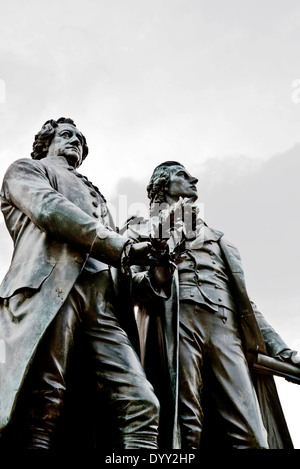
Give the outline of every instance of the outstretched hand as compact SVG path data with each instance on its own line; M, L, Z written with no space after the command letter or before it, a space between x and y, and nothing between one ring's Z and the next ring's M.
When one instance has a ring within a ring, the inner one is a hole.
M277 358L286 363L287 363L300 367L300 356L299 356L297 351L293 351L293 353L290 349L288 357L287 355L286 357L285 351L278 356Z

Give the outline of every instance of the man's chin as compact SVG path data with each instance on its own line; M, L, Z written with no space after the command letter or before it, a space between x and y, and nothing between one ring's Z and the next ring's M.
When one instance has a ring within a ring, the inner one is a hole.
M70 165L75 167L79 166L79 161L78 154L76 153L71 153L65 152L62 156L67 160Z
M198 194L194 192L193 193L188 195L188 198L193 202L195 202L198 198Z

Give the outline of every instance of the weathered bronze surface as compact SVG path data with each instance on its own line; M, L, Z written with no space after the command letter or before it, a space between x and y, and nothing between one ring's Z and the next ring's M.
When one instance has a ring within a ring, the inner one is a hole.
M197 196L197 180L178 162L166 162L155 169L147 189L150 200L150 219L128 222L127 235L136 241L148 239L155 233L164 232L170 248L176 254L174 258L177 268L172 277L167 269L160 268L159 277L153 267L146 270L137 266L132 268L132 289L136 304L139 308L138 319L141 347L141 356L148 378L153 384L161 405L160 448L206 449L211 448L239 448L243 449L292 448L292 443L276 390L272 374L257 373L253 367L258 355L273 357L273 361L289 363L299 367L299 360L269 324L248 297L240 255L236 247L226 240L222 232L209 228L199 217L195 203ZM167 219L170 223L169 230L158 229Z
M12 447L16 447L17 441L26 448L52 448L57 435L57 429L67 390L68 370L77 368L75 350L77 349L78 368L84 356L83 369L90 368L93 373L98 398L104 401L101 417L104 422L114 422L115 446L121 448L157 448L158 402L151 385L146 379L142 366L115 314L117 298L112 272L114 267L119 267L123 258L128 265L132 262L148 263L149 247L147 243L130 246L127 239L116 233L104 198L97 187L76 170L88 154L86 139L70 119L48 120L36 136L31 159L26 158L18 160L11 165L5 174L1 194L1 207L7 227L14 243L14 250L11 265L0 286L0 337L5 346L5 363L0 363L0 425L4 439L15 423L17 430L13 437ZM93 398L86 393L88 386L81 382L73 411L78 416L80 407ZM80 419L75 419L78 432L86 433L89 429L80 428ZM77 381L85 378L83 373Z
M299 359L269 324L248 296L239 252L224 236L222 232L208 227L199 216L197 209L197 180L178 162L166 162L155 169L147 189L151 204L149 220L130 220L121 235L116 230L104 198L99 189L77 170L88 154L86 139L70 119L48 120L34 139L32 158L19 159L9 167L4 178L1 193L1 209L14 244L11 265L0 286L0 341L4 345L5 359L0 365L0 447L40 449L66 449L78 444L84 449L180 449L238 448L242 449L293 448L292 443L277 394L273 375L284 376L294 382L299 382ZM135 321L132 309L138 307Z

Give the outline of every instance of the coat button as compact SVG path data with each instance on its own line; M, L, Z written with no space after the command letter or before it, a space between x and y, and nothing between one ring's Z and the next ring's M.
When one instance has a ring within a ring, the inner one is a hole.
M96 207L100 206L98 205L100 204L96 201L93 201L92 204Z
M99 218L99 216L97 212L93 212L93 214L95 218Z
M91 192L90 190L90 194L94 197L98 196L97 195L97 192L92 190Z
M104 229L106 228L101 227L101 228L99 227L97 231L97 235L99 238L100 239L106 239L108 235L108 230Z

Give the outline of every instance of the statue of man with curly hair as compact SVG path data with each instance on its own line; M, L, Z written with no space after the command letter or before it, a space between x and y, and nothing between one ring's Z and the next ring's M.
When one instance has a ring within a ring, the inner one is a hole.
M148 378L152 383L160 402L159 445L165 450L176 448L187 450L232 448L245 449L292 449L292 443L275 387L273 376L254 373L254 365L258 355L270 359L273 364L291 366L298 372L300 360L295 351L291 350L279 335L268 323L248 296L241 259L237 248L225 238L223 233L207 226L197 210L197 180L181 163L174 161L166 161L155 168L146 189L150 200L150 220L134 219L127 223L127 236L135 241L150 239L156 233L163 231L171 252L176 254L174 261L177 267L173 274L168 266L152 266L146 269L139 266L132 266L131 289L137 314L141 344L141 356ZM158 226L167 221L167 229L159 231Z
M31 158L16 160L6 171L1 192L1 209L15 248L11 264L0 286L0 338L5 347L5 359L0 365L0 429L6 434L17 412L20 399L25 407L22 438L25 448L52 449L66 392L66 376L73 359L77 336L83 334L97 389L102 389L109 417L117 423L115 448L152 449L157 448L158 401L127 336L120 324L116 312L116 294L111 272L122 264L149 263L149 243L134 244L115 231L105 200L98 188L77 170L88 154L86 139L71 119L48 120L35 138Z

